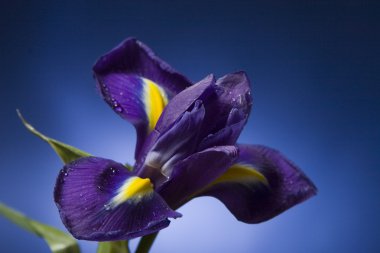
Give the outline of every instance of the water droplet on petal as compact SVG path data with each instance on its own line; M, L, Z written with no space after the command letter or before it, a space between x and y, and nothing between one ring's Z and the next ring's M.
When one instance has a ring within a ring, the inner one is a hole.
M116 109L115 110L120 113L124 110L119 106L114 108Z
M110 204L105 204L104 207L106 211L109 211L111 208Z

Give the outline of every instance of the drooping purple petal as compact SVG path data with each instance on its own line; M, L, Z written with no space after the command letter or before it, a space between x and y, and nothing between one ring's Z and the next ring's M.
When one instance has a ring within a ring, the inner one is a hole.
M173 96L191 85L191 82L173 69L166 63L156 56L146 45L135 39L128 38L118 46L100 58L93 67L95 77L98 83L98 87L104 99L118 115L131 122L135 127L138 135L138 139L136 147L136 158L148 133L152 131L168 101Z
M309 180L301 170L280 153L273 149L267 147L256 145L239 145L239 157L235 164L223 175L208 186L199 196L212 196L217 198L222 201L235 217L239 220L248 223L259 223L270 219L297 204L302 202L316 194L317 190L313 183Z
M101 241L121 240L125 240L141 236L155 232L168 226L170 222L167 218L178 218L180 214L170 209L163 199L155 192L150 184L149 179L142 179L135 176L122 165L111 160L93 157L79 159L66 165L61 171L57 179L54 195L54 198L60 213L61 219L69 231L78 239ZM137 181L143 182L137 185Z
M192 84L187 78L175 70L168 64L154 54L154 53L150 48L140 41L139 41L134 38L128 38L106 54L99 58L93 68L96 75L101 76L105 76L112 73L123 73L143 77L161 85L163 87L169 92L169 95L174 95L180 92Z
M202 189L222 174L235 160L238 154L237 148L234 146L218 146L196 153L177 163L174 167L169 181L157 190L172 208L175 209L182 205L201 189Z

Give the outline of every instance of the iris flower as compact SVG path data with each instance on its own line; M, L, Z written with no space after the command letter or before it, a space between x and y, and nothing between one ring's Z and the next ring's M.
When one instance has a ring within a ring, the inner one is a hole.
M99 59L93 69L100 93L109 106L121 117L134 125L137 135L134 167L129 167L108 159L97 157L84 157L67 164L61 170L56 182L54 196L62 221L73 236L79 239L101 241L126 240L156 232L168 226L171 218L182 217L176 210L195 197L211 196L220 200L238 220L247 223L260 223L273 217L316 194L316 188L298 167L277 151L266 146L237 144L236 142L249 116L252 104L251 92L249 80L244 72L238 72L226 75L218 79L211 75L194 84L155 55L148 47L138 40L131 38L126 40Z

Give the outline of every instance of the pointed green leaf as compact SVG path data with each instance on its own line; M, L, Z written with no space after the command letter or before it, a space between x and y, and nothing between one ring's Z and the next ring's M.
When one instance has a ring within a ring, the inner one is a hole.
M72 236L61 231L55 228L38 222L28 218L22 214L12 209L1 203L0 204L0 214L22 228L44 239L53 253L79 253L80 251L76 241Z
M54 150L62 160L65 164L82 157L90 156L90 154L56 140L48 137L44 135L35 129L31 124L27 122L20 112L21 111L17 110L17 113L22 122L27 129L28 130L40 138L48 143Z
M128 241L113 241L111 242L99 242L98 246L97 253L130 253L128 245Z

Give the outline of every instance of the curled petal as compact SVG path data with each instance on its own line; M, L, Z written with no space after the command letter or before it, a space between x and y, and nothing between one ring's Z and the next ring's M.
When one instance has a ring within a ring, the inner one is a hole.
M267 147L256 145L239 145L239 157L235 164L232 166L222 175L202 191L198 196L212 196L217 198L222 201L235 217L239 220L248 223L258 223L270 219L297 204L302 202L316 194L317 190L313 183L306 177L302 171L285 157L277 151Z
M234 145L247 120L252 104L249 81L244 72L236 72L225 76L215 81L214 75L210 75L194 85L186 89L174 97L167 106L161 116L157 124L155 129L149 137L144 146L142 154L147 154L161 134L171 128L176 120L186 111L193 106L196 101L201 101L205 109L205 117L199 132L199 142L198 151L200 151L215 146ZM137 164L142 164L146 155L141 155L142 160L138 161Z
M155 145L159 138L171 129L174 128L178 128L178 123L183 116L187 112L189 112L196 108L195 104L196 100L199 105L204 103L201 102L214 93L215 80L212 74L205 78L199 82L188 88L183 91L175 96L166 107L161 116L155 128L148 137L145 142L141 150L140 155L136 161L136 165L135 167L138 174L145 162L145 158ZM177 130L176 139L180 139L183 135L179 132ZM180 131L182 129L177 129Z
M197 101L191 111L186 111L173 125L169 130L161 134L148 153L145 160L141 173L140 174L140 169L136 169L136 173L143 177L149 177L154 180L157 188L157 174L167 178L170 176L174 164L178 161L186 157L194 152L196 148L199 130L203 121L205 112L201 102Z
M210 74L200 81L192 86L183 91L174 97L173 98L165 109L158 123L157 122L156 130L161 133L165 131L186 111L198 100L202 101L206 100L214 91L215 81L214 75Z
M237 108L233 108L230 113L227 120L226 126L215 133L209 135L204 138L199 145L198 150L203 150L209 147L223 145L234 145L238 138L246 123L248 115L244 114Z
M135 39L129 38L123 42L118 46L100 58L93 67L95 77L98 83L99 89L104 99L114 110L119 115L133 124L137 130L138 138L136 152L136 158L146 137L154 128L163 110L171 97L190 86L191 82L173 69L166 63L157 57L146 45Z
M206 110L205 121L201 131L206 134L205 137L209 134L213 134L228 126L243 120L243 125L244 125L249 115L252 105L252 101L250 87L250 83L245 73L243 72L236 72L224 76L216 81L215 90L215 95L204 101ZM237 136L241 133L238 130ZM232 111L235 111L232 116L231 113Z
M155 232L168 226L170 222L167 218L176 218L181 215L170 209L162 198L153 190L153 186L149 179L143 179L135 176L122 165L111 160L93 157L89 157L79 159L66 165L61 171L57 179L54 195L54 198L60 213L61 219L69 231L78 239L101 241L126 240Z
M191 199L191 197L213 181L223 173L235 160L238 154L237 148L234 146L218 146L196 153L177 163L174 167L169 181L157 190L172 208L176 209L187 201Z

